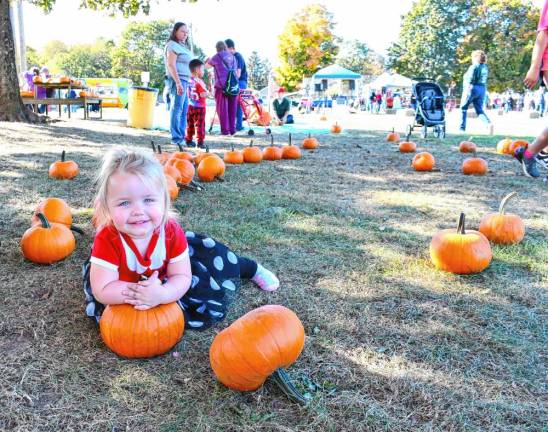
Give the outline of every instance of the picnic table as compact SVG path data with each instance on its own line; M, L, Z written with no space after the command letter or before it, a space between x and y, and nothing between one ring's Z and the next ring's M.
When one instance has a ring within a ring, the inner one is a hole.
M46 115L48 115L48 105L58 105L59 118L61 115L61 106L66 105L68 108L68 117L71 117L70 105L80 105L84 107L84 119L90 119L90 114L89 110L92 105L99 105L99 118L102 118L102 100L98 97L88 97L88 96L73 98L37 98L38 87L42 87L46 89L65 90L69 91L74 89L79 90L85 90L87 86L80 85L76 85L72 83L34 83L34 97L22 97L23 103L27 105L34 105L36 111L38 111L38 105L46 105Z

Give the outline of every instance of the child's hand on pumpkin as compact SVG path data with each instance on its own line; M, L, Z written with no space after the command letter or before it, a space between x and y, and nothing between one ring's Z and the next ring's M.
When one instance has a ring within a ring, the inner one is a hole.
M135 284L128 284L128 290L121 292L127 297L125 303L134 305L135 309L142 310L146 310L156 306L162 302L162 284L158 277L158 272L155 271L150 278Z

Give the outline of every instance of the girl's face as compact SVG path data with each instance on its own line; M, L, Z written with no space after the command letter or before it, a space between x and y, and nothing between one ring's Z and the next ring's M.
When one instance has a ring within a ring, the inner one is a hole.
M154 230L160 226L165 210L163 199L163 195L158 192L158 188L152 188L146 184L136 175L127 173L115 173L109 178L108 188L107 203L110 216L114 225L117 230L126 234L135 239L143 239L150 238Z
M176 31L175 36L179 42L185 42L188 36L188 29L186 25L183 25Z

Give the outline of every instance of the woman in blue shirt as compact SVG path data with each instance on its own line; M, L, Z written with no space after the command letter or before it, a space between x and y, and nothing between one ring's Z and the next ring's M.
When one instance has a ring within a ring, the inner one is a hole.
M463 95L462 100L465 102L461 105L462 115L462 120L460 130L465 131L466 127L467 111L470 104L473 104L475 110L479 118L487 124L489 134L493 135L493 126L483 109L485 99L488 74L488 68L486 64L486 56L484 52L480 50L472 51L472 64L463 76Z

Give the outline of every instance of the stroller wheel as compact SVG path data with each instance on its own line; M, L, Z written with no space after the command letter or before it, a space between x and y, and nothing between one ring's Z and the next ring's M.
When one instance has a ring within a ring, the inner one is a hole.
M248 136L254 136L255 134L254 130L253 129L249 129L248 132Z
M424 139L428 138L427 137L427 127L426 125L424 126L423 127L421 131L421 137Z
M444 124L441 128L440 138L443 139L446 137L446 128Z
M266 135L270 135L271 134L271 130L270 128L266 128L265 131Z

